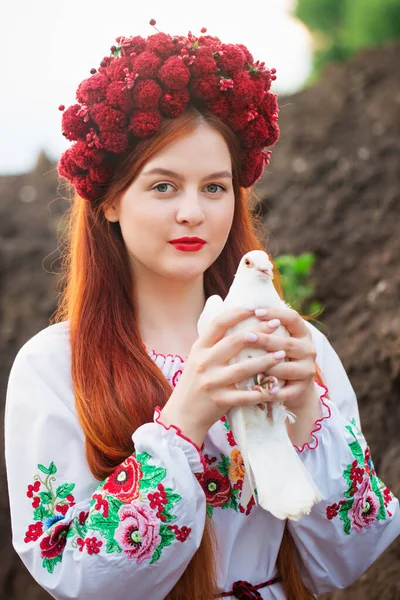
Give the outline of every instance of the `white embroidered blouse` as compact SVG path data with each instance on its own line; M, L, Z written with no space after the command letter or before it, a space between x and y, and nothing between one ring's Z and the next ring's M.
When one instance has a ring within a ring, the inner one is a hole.
M84 436L76 414L71 372L68 322L47 327L26 343L17 355L11 371L7 394L5 431L6 457L14 547L34 578L56 599L112 600L162 600L175 585L201 541L205 520L211 517L216 528L220 552L219 585L220 592L230 592L235 581L244 580L255 586L277 577L276 560L285 524L251 502L246 506L241 506L241 488L244 472L240 454L226 420L220 420L210 429L201 451L173 427L167 429L159 422L157 409L153 422L144 424L132 433L136 452L128 458L101 484L92 476L85 459ZM378 478L365 440L361 432L356 398L340 360L324 335L310 325L318 360L326 381L330 399L326 399L326 389L319 386L323 415L312 433L312 441L297 450L321 491L322 500L298 522L289 522L289 528L305 566L305 580L316 594L348 586L362 574L400 533L400 514L398 501ZM184 360L178 356L165 356L148 351L171 385L175 385L184 367ZM277 582L257 590L263 599L281 600L285 597L281 583Z

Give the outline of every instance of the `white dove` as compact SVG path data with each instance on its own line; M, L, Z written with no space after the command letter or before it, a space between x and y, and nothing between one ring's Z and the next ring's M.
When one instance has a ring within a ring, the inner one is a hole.
M228 411L227 417L242 455L245 468L245 477L242 490L241 502L245 507L252 495L258 504L277 518L297 520L303 515L309 513L313 505L321 499L319 491L311 476L298 456L289 438L285 422L287 417L293 423L294 415L287 411L283 403L276 400L268 404L234 407ZM211 296L207 301L198 321L197 327L200 336L208 324L216 315L229 308L242 306L251 309L288 306L279 296L272 282L273 276L273 266L266 251L255 250L247 253L242 258L225 301L218 295ZM252 378L235 385L239 389L251 389L257 384L262 394L260 402L265 402L266 392L276 385L283 387L286 383L266 374L258 374L256 378ZM230 364L261 354L265 354L264 350L253 347L247 347L232 360ZM250 328L259 321L257 317L252 316L226 331L226 335L240 328ZM290 335L284 326L280 326L273 334L284 336Z

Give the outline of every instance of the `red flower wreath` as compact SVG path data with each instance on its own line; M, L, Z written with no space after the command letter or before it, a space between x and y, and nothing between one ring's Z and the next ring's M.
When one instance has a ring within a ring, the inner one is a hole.
M98 69L92 68L90 77L79 83L76 95L77 102L65 110L62 120L63 135L74 144L62 154L58 164L58 173L73 184L78 194L90 201L96 201L102 196L114 173L115 157L132 149L139 140L156 134L160 129L164 118L177 118L191 102L199 110L207 110L222 119L237 135L242 147L242 163L239 183L243 187L249 187L259 180L271 153L266 148L275 144L279 136L277 98L270 90L272 80L276 80L275 69L269 69L255 59L243 44L223 44L218 37L205 35L206 29L202 28L201 35L174 36L161 32L152 35L145 39L140 36L116 38L117 45L110 46L110 55L103 58ZM153 18L150 23L156 25Z

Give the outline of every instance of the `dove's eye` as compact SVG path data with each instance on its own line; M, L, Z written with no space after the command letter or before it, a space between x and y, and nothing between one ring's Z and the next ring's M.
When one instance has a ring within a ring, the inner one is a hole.
M247 260L246 258L244 262L247 267L251 267L252 266L252 262L248 259Z

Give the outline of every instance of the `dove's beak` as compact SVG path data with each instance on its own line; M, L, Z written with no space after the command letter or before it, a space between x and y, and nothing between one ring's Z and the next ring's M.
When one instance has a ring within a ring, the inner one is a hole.
M274 277L272 269L264 269L258 268L257 270L266 275L272 280Z

